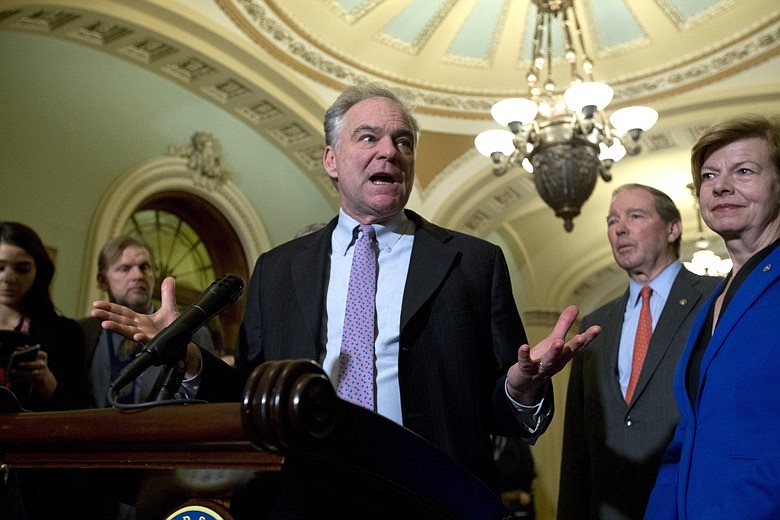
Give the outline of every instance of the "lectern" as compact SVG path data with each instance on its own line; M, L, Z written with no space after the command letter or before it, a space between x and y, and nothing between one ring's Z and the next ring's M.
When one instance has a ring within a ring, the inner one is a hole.
M100 409L62 412L27 412L6 410L0 416L0 462L5 472L30 469L110 471L111 475L136 472L142 476L138 502L157 503L162 510L153 511L155 519L178 518L174 513L184 507L214 507L201 518L232 518L225 507L236 488L247 485L249 479L264 472L279 472L294 498L323 505L323 512L339 510L339 518L402 518L498 520L508 514L496 495L463 467L412 432L376 414L338 399L328 378L315 362L304 360L267 362L257 367L248 380L241 403L172 405L138 410Z

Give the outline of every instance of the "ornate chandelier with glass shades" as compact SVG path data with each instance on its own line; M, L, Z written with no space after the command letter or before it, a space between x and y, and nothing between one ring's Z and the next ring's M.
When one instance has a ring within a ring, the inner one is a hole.
M502 175L511 167L521 165L532 174L536 188L542 198L564 222L564 227L569 233L573 228L573 218L579 215L581 206L591 195L599 175L605 181L611 180L610 167L627 154L636 156L641 150L640 139L642 132L653 126L659 114L649 107L634 106L617 110L608 119L604 110L613 98L613 88L593 80L593 62L585 51L583 38L572 0L532 0L537 7L531 66L526 75L530 97L505 99L492 106L491 113L496 122L509 129L486 130L476 137L475 144L479 152L493 160L493 174ZM570 85L561 95L553 78L552 70L553 29L556 24L560 26L565 59L570 69Z

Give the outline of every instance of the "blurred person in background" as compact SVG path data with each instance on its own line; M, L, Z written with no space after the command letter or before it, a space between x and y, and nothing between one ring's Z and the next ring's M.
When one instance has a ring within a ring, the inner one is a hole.
M129 236L118 236L106 242L99 253L97 281L98 287L107 294L109 301L125 306L138 313L151 314L155 309L152 300L156 279L153 257L150 248L136 238ZM109 405L107 395L109 386L121 371L142 349L142 345L102 328L100 319L88 317L79 321L85 336L85 365L91 390L92 406L105 407ZM142 403L156 398L151 395L164 368L160 366L151 366L125 387L117 390L117 401L121 403ZM204 327L193 333L193 340L200 346L213 353L213 343L208 329Z

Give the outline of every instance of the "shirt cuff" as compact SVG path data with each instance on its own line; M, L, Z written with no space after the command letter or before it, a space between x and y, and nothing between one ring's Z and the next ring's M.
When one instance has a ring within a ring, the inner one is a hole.
M201 352L201 361L199 369L197 373L192 377L188 379L183 379L180 386L183 393L187 399L193 399L197 392L202 379L202 375L204 363L202 358L203 354Z
M529 434L535 434L539 428L542 421L542 411L545 400L545 395L536 405L524 405L514 400L509 393L508 386L508 380L505 378L505 393L507 398L515 410L520 421L526 428Z
M191 378L182 380L181 385L181 389L186 399L193 399L197 393L201 380L201 374L199 373Z

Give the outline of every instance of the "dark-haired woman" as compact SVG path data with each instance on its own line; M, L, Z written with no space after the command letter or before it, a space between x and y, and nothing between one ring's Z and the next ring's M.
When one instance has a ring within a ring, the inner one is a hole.
M81 330L77 322L59 315L50 297L50 286L55 268L38 235L26 225L14 222L0 222L0 331L13 331L18 334L4 334L4 338L21 337L25 345L41 345L34 359L0 367L4 385L14 393L24 408L30 410L58 410L83 407L86 403L85 387L82 375L83 351L83 340ZM13 346L6 345L3 358L6 358Z

